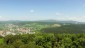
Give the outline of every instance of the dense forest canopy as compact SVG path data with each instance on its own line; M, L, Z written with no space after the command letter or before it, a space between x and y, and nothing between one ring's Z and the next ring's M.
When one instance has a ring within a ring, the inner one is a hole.
M48 32L53 33L51 32L56 33L85 33L85 25L83 24L72 24L68 25L63 25L60 27L51 27L42 29L41 32L50 33Z
M14 35L9 35L4 37L0 37L0 48L84 48L85 46L85 34L64 34L66 33L60 34L46 33L41 33L37 32L36 34L28 34L18 35L12 36Z

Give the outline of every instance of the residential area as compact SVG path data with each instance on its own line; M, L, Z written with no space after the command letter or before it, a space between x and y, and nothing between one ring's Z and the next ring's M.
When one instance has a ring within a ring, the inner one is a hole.
M23 34L34 34L36 32L32 32L32 29L31 28L21 27L18 26L13 24L5 24L5 28L7 29L1 30L0 31L0 36L12 35Z

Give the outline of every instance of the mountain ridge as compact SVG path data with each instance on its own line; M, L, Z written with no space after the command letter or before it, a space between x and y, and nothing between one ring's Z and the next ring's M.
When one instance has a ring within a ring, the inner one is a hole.
M63 21L59 20L55 20L49 19L51 20L41 20L29 21L30 20L25 21L19 20L12 20L4 21L0 21L1 22L50 22L63 23L68 23L81 24L85 24L85 22L81 22L69 20Z

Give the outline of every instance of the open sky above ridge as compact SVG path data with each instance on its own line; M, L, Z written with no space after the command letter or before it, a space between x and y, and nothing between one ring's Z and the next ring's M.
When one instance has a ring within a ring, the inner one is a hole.
M71 20L85 22L85 0L0 0L0 19L1 21L10 20L45 20L49 19L60 20Z

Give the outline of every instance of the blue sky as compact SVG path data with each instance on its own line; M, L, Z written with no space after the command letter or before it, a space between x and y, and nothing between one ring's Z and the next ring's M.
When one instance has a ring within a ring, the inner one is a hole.
M80 21L85 22L85 0L0 0L0 20L45 20L49 19L60 20L69 20Z

